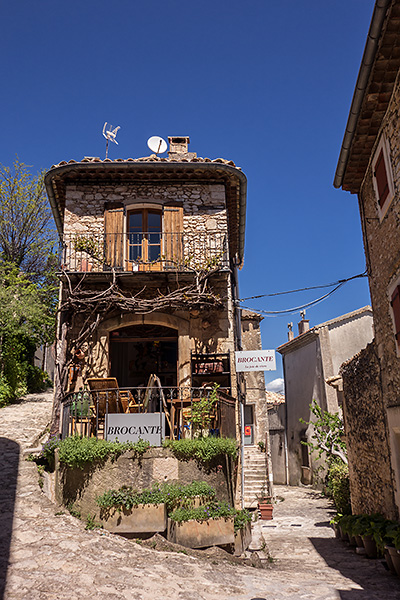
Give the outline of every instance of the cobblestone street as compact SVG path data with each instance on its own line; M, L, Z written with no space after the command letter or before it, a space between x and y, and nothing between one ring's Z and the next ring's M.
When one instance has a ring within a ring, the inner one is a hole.
M254 528L253 545L260 548L266 542L274 561L264 569L232 564L217 558L199 558L176 552L161 552L99 530L85 531L84 524L56 506L39 490L36 464L24 460L24 451L35 444L49 421L52 395L31 396L19 403L0 410L0 598L7 600L152 600L157 599L206 600L297 599L336 600L400 600L400 580L386 571L380 560L370 560L356 554L339 540L334 539L332 530L328 525L330 510L328 502L314 491L304 488L278 488L275 493L283 499L276 506L273 521L258 522Z

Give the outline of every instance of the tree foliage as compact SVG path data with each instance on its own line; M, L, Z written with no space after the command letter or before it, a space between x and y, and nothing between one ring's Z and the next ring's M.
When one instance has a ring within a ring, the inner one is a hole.
M57 258L57 242L50 208L46 198L42 172L32 176L27 166L16 159L12 168L0 166L0 406L23 395L28 391L36 391L47 382L45 374L32 364L36 348L41 344L51 342L54 336L54 321L56 309L58 288L56 276Z
M322 409L314 398L309 407L314 418L308 422L303 419L299 419L302 423L313 426L312 442L303 442L313 449L321 458L324 453L329 463L336 459L340 459L343 463L348 464L346 446L344 439L344 426L343 421L338 413L331 413Z
M16 159L12 168L0 165L0 255L3 261L14 264L34 279L41 282L46 274L54 268L56 260L56 252L57 240L51 211L46 196L44 182L42 173L32 176L25 164Z
M53 337L54 327L54 316L52 308L44 302L42 290L34 283L15 265L2 261L0 265L0 407L12 400L25 394L28 390L35 391L39 386L40 378L43 384L45 376L33 364L33 358L36 347L43 343L51 341Z

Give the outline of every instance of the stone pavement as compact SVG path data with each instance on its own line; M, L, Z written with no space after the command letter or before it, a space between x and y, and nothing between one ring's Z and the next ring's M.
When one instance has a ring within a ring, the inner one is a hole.
M9 600L165 600L252 600L256 599L279 600L311 599L320 600L400 600L400 580L384 570L381 562L358 556L336 539L328 525L329 507L327 501L311 490L303 488L278 488L277 493L286 499L277 505L273 521L257 523L254 529L254 542L260 547L266 542L275 560L266 570L230 564L222 560L195 557L181 553L154 550L103 531L86 531L83 524L54 505L39 489L36 465L24 460L23 452L39 438L47 423L51 408L51 394L29 397L21 402L0 410L0 599Z

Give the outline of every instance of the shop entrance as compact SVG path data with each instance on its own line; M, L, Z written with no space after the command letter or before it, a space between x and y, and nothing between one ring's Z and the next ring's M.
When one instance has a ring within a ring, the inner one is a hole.
M110 332L110 376L115 377L120 387L146 387L151 374L157 375L163 387L177 387L178 338L176 329L155 325L136 325Z

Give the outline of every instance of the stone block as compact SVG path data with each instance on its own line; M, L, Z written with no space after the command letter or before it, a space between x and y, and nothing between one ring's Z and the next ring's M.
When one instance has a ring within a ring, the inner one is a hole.
M165 504L159 504L155 505L140 505L129 510L123 510L120 512L113 508L108 518L103 518L101 513L101 520L104 528L113 533L124 535L129 535L147 533L161 533L165 531L167 526L167 516Z
M168 528L167 539L172 542L191 548L201 548L213 546L232 544L235 542L233 518L224 519L223 517L218 519L210 519L206 521L200 522L192 520L180 523L168 519Z

